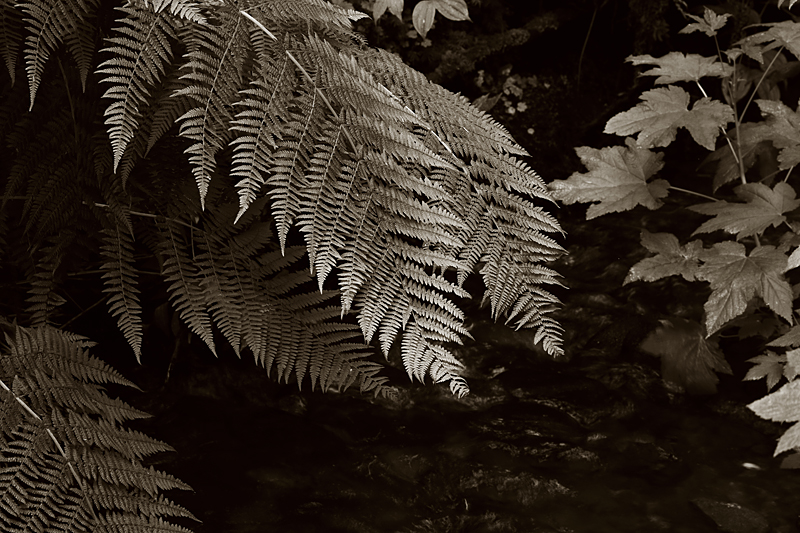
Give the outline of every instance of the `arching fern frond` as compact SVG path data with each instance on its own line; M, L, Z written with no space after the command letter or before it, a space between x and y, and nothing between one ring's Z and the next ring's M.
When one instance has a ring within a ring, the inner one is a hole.
M196 104L180 118L180 134L194 143L187 150L203 207L211 178L211 174L216 168L215 155L231 142L230 124L233 117L231 105L238 100L238 91L243 87L243 77L249 45L249 33L238 12L220 11L218 25L207 24L194 26L187 37L188 61L182 68L184 73L181 79L186 80L190 85L178 91L177 96L189 96Z
M259 220L259 210L252 207L237 224L233 224L237 209L235 204L227 203L207 209L201 220L202 227L194 230L197 254L194 259L198 271L187 278L206 299L203 305L237 354L247 347L258 362L270 372L275 369L280 380L288 381L293 375L299 387L308 376L312 389L346 388L355 383L364 391L380 392L385 379L376 375L382 366L364 359L372 353L367 346L357 341L361 334L357 327L339 322L340 308L326 304L337 292L315 293L296 292L311 279L306 271L291 272L286 269L306 254L302 247L289 247L283 252L263 253L273 238L268 224Z
M0 0L0 51L13 85L16 78L16 67L21 40L22 28L22 22L20 12L14 8L14 2L11 0Z
M111 315L116 318L118 326L133 350L138 362L141 356L142 333L141 310L138 294L140 292L136 285L136 276L133 265L133 240L127 229L114 219L110 228L103 229L104 243L101 249L104 256L107 260L100 269L106 271L103 276L105 286L104 293L110 293L108 302Z
M186 0L135 0L135 4L142 4L148 9L152 3L152 12L159 13L168 9L170 14L185 20L201 24L205 23L206 19L202 12L202 3Z
M96 7L99 0L35 0L18 4L27 16L24 20L27 24L27 29L30 34L26 39L26 47L24 51L26 70L28 75L31 110L40 84L46 61L50 56L67 37L78 34L88 27L83 24ZM76 41L72 41L71 50L79 59L82 55L80 38Z
M202 339L212 352L216 354L215 345L211 328L211 321L206 309L206 298L202 287L197 282L200 273L193 257L192 242L194 231L193 226L188 228L189 236L183 234L185 229L172 220L168 219L159 226L162 237L161 250L164 258L163 265L163 274L168 285L167 289L174 308L182 319L196 335Z
M102 96L113 100L105 112L109 135L114 154L114 171L116 171L128 144L132 139L141 119L141 108L146 104L152 90L164 75L166 67L172 60L171 40L177 38L174 18L167 12L155 13L147 9L137 8L135 4L116 8L125 15L117 21L122 24L114 30L121 36L108 38L109 47L103 50L114 56L98 66L97 74L105 75L102 81L113 85Z

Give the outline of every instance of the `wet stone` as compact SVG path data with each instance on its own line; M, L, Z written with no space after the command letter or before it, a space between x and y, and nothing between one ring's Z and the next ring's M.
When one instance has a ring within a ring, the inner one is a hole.
M735 503L717 501L705 498L697 498L691 501L701 511L714 522L721 531L728 533L766 533L769 529L769 523L762 515L752 510Z

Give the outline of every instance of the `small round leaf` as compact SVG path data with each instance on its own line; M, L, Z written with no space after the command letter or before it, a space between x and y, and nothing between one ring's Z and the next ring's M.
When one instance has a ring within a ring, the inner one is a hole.
M436 11L436 7L431 0L424 0L416 5L412 14L412 21L415 29L424 39L427 33L432 27Z
M469 20L468 8L466 4L465 0L432 0L436 10L449 20L460 21Z

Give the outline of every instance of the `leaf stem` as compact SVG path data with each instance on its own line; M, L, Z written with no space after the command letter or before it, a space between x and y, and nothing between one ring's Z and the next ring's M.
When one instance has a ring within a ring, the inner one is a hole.
M769 71L780 54L784 50L785 46L781 46L781 47L775 54L767 68L763 71L762 75L759 80L752 92L741 114L743 117L752 102L754 97L757 93L760 86L765 79Z
M707 195L690 190L670 185L667 188L677 191L696 196L716 202L719 201L718 199Z

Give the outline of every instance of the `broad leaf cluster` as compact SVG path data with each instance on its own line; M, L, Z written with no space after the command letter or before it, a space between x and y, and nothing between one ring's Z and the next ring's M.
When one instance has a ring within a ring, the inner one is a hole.
M797 177L792 171L800 161L800 112L782 102L780 81L787 79L785 72L800 65L800 23L790 21L763 25L729 49L712 57L674 51L660 58L644 55L627 58L633 65L645 67L641 75L655 77L656 88L643 92L640 104L609 119L604 132L627 137L624 145L597 149L581 147L575 150L589 171L552 183L553 196L567 203L590 202L587 219L640 206L658 210L674 191L710 200L688 208L710 218L696 228L691 237L700 237L683 244L674 234L641 232L641 243L653 255L633 265L623 283L654 281L671 276L682 276L686 281L707 283L711 291L705 303L703 325L672 316L645 340L641 348L662 357L663 376L693 393L714 393L716 382L715 372L731 372L716 346L717 333L737 330L740 336L756 334L771 335L771 331L751 327L767 312L779 318L784 335L768 344L774 348L749 360L756 364L744 379L766 379L769 391L785 377L790 383L750 407L763 417L783 422L800 421L800 389L796 380L800 337L795 300L800 284L792 284L790 271L800 265L800 228L797 224ZM716 169L709 187L718 197L676 187L658 173L662 170L664 154L653 149L669 146L684 129L698 145L712 152L706 161ZM714 39L730 15L719 14L707 8L703 17L688 15L692 20L681 33L701 32ZM800 447L800 425L793 426L780 441L776 453ZM754 99L764 120L746 123L744 116ZM723 101L709 96L710 86L720 86Z

